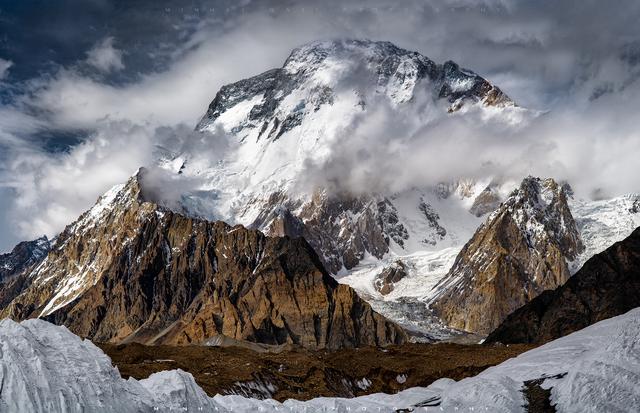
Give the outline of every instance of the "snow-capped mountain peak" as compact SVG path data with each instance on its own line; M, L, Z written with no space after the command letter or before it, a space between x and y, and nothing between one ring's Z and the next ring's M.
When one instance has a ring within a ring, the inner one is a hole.
M377 191L365 189L354 194L354 190L337 182L337 188L327 188L330 184L317 177L342 152L357 152L360 139L367 146L368 139L358 137L379 133L375 120L382 112L392 117L406 119L406 128L397 139L402 140L439 117L445 117L464 108L509 112L521 110L499 89L480 76L449 61L441 65L417 52L405 50L388 42L364 40L334 40L309 43L294 50L281 67L225 86L219 90L196 129L214 135L208 139L224 141L229 144L228 153L218 162L212 163L200 154L182 152L162 162L163 167L175 175L177 165L183 179L197 178L201 184L186 191L179 201L181 211L208 219L242 224L269 232L288 209L290 227L300 229L305 220L327 214L312 208L334 208L322 224L335 223L334 234L321 240L307 233L303 234L322 255L331 272L352 267L368 253L379 258L393 247L414 250L411 246L435 245L443 240L463 236L437 223L441 216L450 215L431 204L439 201L429 187L403 193L383 189ZM413 236L402 218L403 214L419 225L421 233ZM336 249L332 244L335 240L343 246ZM318 195L324 194L323 202Z
M389 42L380 42L365 40L336 40L310 43L295 49L287 59L282 68L270 70L260 75L225 86L218 93L196 129L201 130L211 129L219 118L228 113L217 122L235 134L248 127L260 128L258 137L267 136L277 138L300 124L310 111L317 111L324 105L334 105L345 91L355 99L355 107L364 110L371 91L386 95L393 104L405 103L412 99L419 89L427 89L436 99L445 98L451 105L450 110L458 110L466 100L492 105L513 106L513 102L504 93L474 72L461 68L454 62L448 61L441 65L418 53L402 49Z
M208 174L217 198L233 201L217 208L222 217L243 215L247 199L239 201L231 188L243 188L244 198L281 190L299 189L304 170L310 164L321 165L332 157L368 115L380 110L401 111L411 108L421 117L412 122L416 129L449 112L454 112L466 105L491 106L514 110L514 103L499 89L478 75L451 62L437 64L421 54L399 48L390 43L364 40L338 40L310 43L294 50L282 67L223 87L218 92L196 129L226 136L216 137L231 142L232 152L220 165L206 166L195 160L188 162L183 174ZM249 217L239 222L249 223Z
M114 258L114 253L127 245L136 234L128 230L126 223L136 214L143 220L158 209L154 205L143 201L139 180L144 171L142 167L126 184L116 185L100 197L92 208L85 212L73 223L67 226L63 232L57 236L49 254L26 275L30 281L24 283L24 289L14 292L36 307L42 308L38 317L44 317L74 300L98 281L101 272L110 266ZM4 309L4 315L10 315L15 309L10 305Z

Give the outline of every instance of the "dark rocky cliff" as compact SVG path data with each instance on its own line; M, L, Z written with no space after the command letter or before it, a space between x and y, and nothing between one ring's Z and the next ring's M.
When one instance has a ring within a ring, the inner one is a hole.
M581 329L602 320L622 314L640 305L640 227L623 241L616 243L603 252L589 259L579 271L564 285L554 290L545 292L507 317L505 321L489 335L486 342L519 343L544 343Z

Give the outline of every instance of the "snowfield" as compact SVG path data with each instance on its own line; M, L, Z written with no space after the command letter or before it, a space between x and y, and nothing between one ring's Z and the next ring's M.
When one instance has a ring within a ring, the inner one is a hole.
M640 198L640 194L628 194L611 199L593 201L579 200L571 200L569 204L585 247L585 251L573 262L569 263L571 272L576 273L588 259L604 250L615 243L628 237L636 228L640 227L640 211L636 211L634 207Z
M429 299L438 291L433 289L440 280L447 274L462 246L445 248L439 251L419 251L406 255L396 255L393 251L381 260L369 256L346 275L337 278L339 282L349 285L366 301L371 305L374 310L408 330L417 341L425 341L429 342L450 339L461 333L446 326L439 318L434 316L427 306ZM407 276L394 284L394 289L387 295L381 294L375 287L376 277L386 268L398 260L407 265L408 272Z
M530 351L486 370L477 376L457 382L442 378L426 388L411 388L394 395L376 394L351 399L319 398L308 401L287 400L283 403L272 400L249 399L241 396L222 396L208 397L189 373L178 370L157 373L144 380L122 379L108 357L95 345L74 335L64 327L56 326L41 320L30 320L19 323L9 320L0 321L0 411L41 412L129 412L174 411L253 412L387 412L399 409L412 409L417 412L464 412L469 411L524 412L526 403L522 390L525 381L540 380L542 388L551 389L551 401L560 412L621 412L640 411L640 309L634 309L626 314L604 321Z

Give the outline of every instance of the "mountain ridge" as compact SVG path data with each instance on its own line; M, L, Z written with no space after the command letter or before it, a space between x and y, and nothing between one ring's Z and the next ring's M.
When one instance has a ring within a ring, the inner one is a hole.
M569 279L570 274L567 261L575 260L584 247L568 205L567 190L553 180L528 177L521 184L487 219L463 248L449 272L433 289L438 292L430 299L430 307L452 327L472 332L486 334L493 330L507 315L545 290L558 287Z
M437 185L390 193L378 192L368 187L354 193L334 187L320 188L308 193L296 192L297 178L308 162L324 161L341 148L350 126L376 114L377 106L426 115L417 122L428 122L431 116L462 117L470 110L508 118L512 112L525 112L504 95L502 104L489 98L503 92L476 74L449 61L439 65L419 53L407 51L387 42L349 41L314 42L294 50L280 68L220 88L196 129L210 132L188 137L192 142L180 150L167 146L158 151L159 160L144 173L143 198L157 204L156 213L173 212L194 220L223 221L274 236L304 237L319 257L323 267L341 283L350 285L379 311L398 321L409 319L413 324L417 317L428 313L425 303L434 295L431 286L442 281L463 245L474 236L476 228L505 200L517 183L494 177L479 179L455 179ZM558 279L545 287L551 287L567 277L560 255L570 260L569 273L574 272L587 257L621 236L640 215L634 213L633 196L598 203L569 200L569 212L579 211L576 221L586 249L576 256L559 242L558 249L567 251L553 256ZM43 317L74 300L81 290L97 284L104 268L96 268L86 251L95 251L99 243L107 261L112 259L110 247L118 250L137 233L93 235L97 244L83 243L77 253L55 270L49 261L34 270L34 275L44 267L45 273L66 281L45 304L37 302ZM95 205L60 235L61 249L66 239L92 231L110 203L117 201L122 184L107 192ZM2 295L11 300L29 285L27 273ZM202 148L217 149L220 140L232 150L218 158ZM526 218L509 226L514 234L522 232L520 227L540 222ZM397 261L404 267L402 273L386 274ZM118 207L122 210L131 207L127 196ZM504 310L523 303L519 297ZM430 322L420 323L420 329L433 327ZM539 293L537 287L525 298ZM529 248L527 238L521 244Z
M287 94L292 92L294 86L290 82L300 82L311 76L322 67L326 60L349 51L353 53L360 53L366 64L378 65L378 86L385 89L391 81L398 81L400 88L390 91L390 97L397 103L402 103L411 99L414 87L423 79L428 79L437 84L437 96L448 100L451 104L450 111L459 110L462 106L460 99L473 98L487 105L514 105L513 101L498 88L469 70L460 68L455 62L449 60L439 65L417 52L412 52L398 47L388 41L376 41L348 39L344 40L322 41L312 42L294 49L284 63L282 68L271 69L261 74L222 87L210 105L206 113L196 127L196 130L204 130L211 124L225 111L240 101L266 92L265 103L251 109L249 121L272 116L278 105ZM299 121L293 113L284 117L268 135L278 138L289 127L295 127ZM314 110L318 110L320 105L332 102L330 89L320 88L314 96L316 104ZM267 130L263 124L260 136ZM234 94L238 92L245 92L241 97ZM268 91L275 88L275 92Z
M375 312L347 286L338 284L324 269L316 254L304 239L266 237L258 231L185 217L144 201L138 179L146 171L142 168L126 185L116 187L60 235L50 254L29 276L28 285L1 313L19 320L38 317L66 326L79 335L99 341L159 344L181 344L200 343L218 335L266 344L295 344L310 348L335 348L402 343L407 339L404 331Z

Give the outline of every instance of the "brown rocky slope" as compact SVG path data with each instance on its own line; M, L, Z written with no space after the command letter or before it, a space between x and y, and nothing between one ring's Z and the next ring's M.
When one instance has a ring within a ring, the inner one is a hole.
M487 338L487 342L520 343L544 343L579 330L604 319L619 315L640 306L640 227L626 239L613 245L603 252L589 259L579 271L565 284L555 290L545 292L507 317L505 321Z
M146 201L139 181L145 179L143 169L125 185L117 188L101 198L96 206L60 235L47 258L29 274L30 283L3 311L3 315L18 319L37 317L65 326L78 335L102 342L138 342L150 344L180 344L199 343L221 335L235 339L270 344L294 343L309 348L337 348L402 343L407 339L404 331L375 312L346 285L340 285L326 272L315 253L304 239L266 237L261 232L223 223L187 218Z
M566 282L570 275L566 260L573 260L583 248L576 225L568 207L566 189L553 180L528 177L521 184L479 228L457 257L451 270L435 288L439 290L430 303L431 308L450 326L461 330L482 334L488 334L503 321L506 316L544 291L555 288Z

